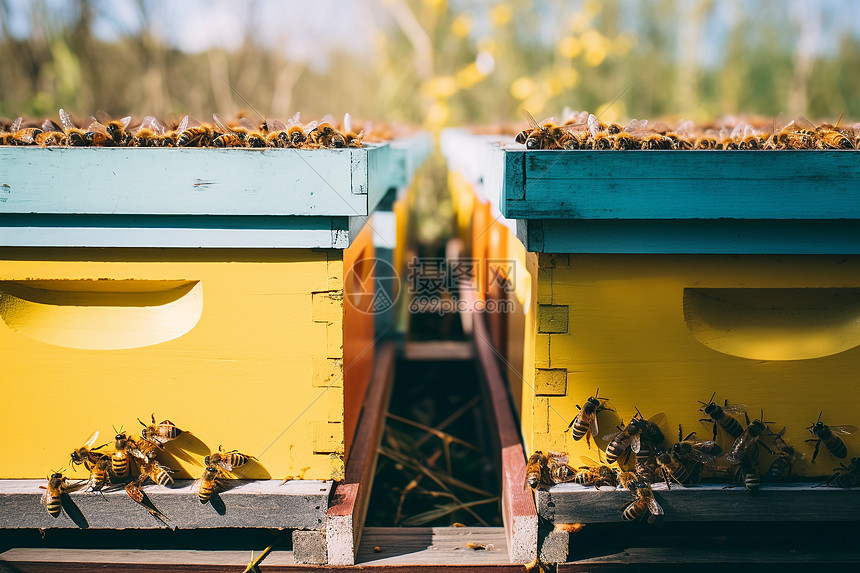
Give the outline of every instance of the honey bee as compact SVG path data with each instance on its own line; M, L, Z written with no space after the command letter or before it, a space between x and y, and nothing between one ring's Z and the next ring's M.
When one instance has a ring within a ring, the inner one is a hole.
M159 443L145 439L141 440L134 440L129 436L127 444L127 452L145 464L155 459L159 451L163 449Z
M346 140L343 135L336 130L333 125L334 119L330 114L323 117L319 124L312 128L306 135L306 141L311 147L332 148L342 148L346 146Z
M197 492L199 501L203 504L209 502L218 485L219 470L216 466L207 464L201 477L196 480L192 486L192 492Z
M174 481L170 473L176 471L161 465L158 461L151 460L140 465L141 476L138 481L142 484L147 478L160 485L165 487L172 486Z
M736 464L743 464L746 460L753 461L757 459L759 445L771 452L773 451L760 439L763 434L771 432L766 425L771 422L763 422L763 411L760 418L749 422L749 417L745 414L747 421L747 427L735 441L726 455L726 459L730 462Z
M300 147L306 140L306 126L302 126L300 122L300 112L297 112L291 119L287 121L286 127L287 137L290 147ZM315 123L312 125L315 127Z
M133 440L124 433L120 431L115 436L115 452L111 457L111 467L114 474L120 478L124 478L129 475L131 462L131 455L129 452L130 447L137 447Z
M114 140L106 126L95 120L90 123L84 136L85 141L87 145L91 146L106 147L110 147L115 145Z
M695 141L693 148L699 150L714 150L718 148L719 144L719 140L712 134L705 134L705 135L698 137Z
M656 517L664 515L663 508L658 504L650 487L645 483L640 481L636 485L634 500L624 510L621 517L626 521L634 521L642 518L645 514L650 512L649 522L653 522Z
M77 128L70 116L65 110L61 108L59 114L61 125L66 136L66 141L69 146L84 146L88 145L86 139L86 132L82 129Z
M853 130L849 129L845 130L838 127L845 113L843 112L836 125L826 124L822 124L815 128L817 139L817 147L821 149L854 149L854 144L851 140L850 135L853 135Z
M623 427L618 426L619 432L602 437L604 440L609 442L605 452L605 456L607 463L614 463L628 448L635 454L639 452L641 445L641 428L635 416L627 425Z
M794 448L786 443L782 437L786 430L785 426L774 438L772 446L777 457L773 461L765 474L764 478L769 481L777 481L789 477L791 473L793 461L796 454Z
M597 419L597 414L604 409L608 409L601 400L605 401L607 398L599 398L599 387L594 396L588 398L583 407L576 405L577 409L580 410L571 422L567 429L571 431L572 436L575 441L580 441L584 436L590 449L591 446L589 437L598 435L599 429Z
M679 441L673 445L672 452L673 456L680 461L688 461L710 465L717 459L715 458L722 453L722 449L713 441L700 441L690 439L696 434L693 432L684 437L679 423Z
M592 136L592 148L595 150L609 150L615 148L615 138L607 132L601 131Z
M635 472L625 471L617 473L617 484L634 494L636 490L636 484L643 479Z
M131 135L126 130L132 119L130 115L117 120L113 120L104 112L100 110L96 114L96 118L105 128L112 141L114 146L123 146L128 145L131 139Z
M588 457L583 456L581 459L586 465L580 467L573 480L577 483L587 486L593 486L598 490L600 486L615 487L617 484L617 476L616 471L609 466L598 462Z
M656 459L658 466L657 471L664 479L668 489L671 489L670 480L682 485L686 483L690 480L690 475L684 465L679 461L669 452L663 452L657 455Z
M94 453L98 450L103 448L108 444L103 444L92 449L92 446L98 438L99 433L97 429L89 437L82 446L72 451L70 455L72 465L75 466L83 464L87 470L91 470L94 465L102 458L102 454Z
M351 114L346 113L344 117L344 130L343 135L345 139L347 147L358 148L362 148L362 139L364 135L364 131L362 130L356 134L353 130Z
M816 145L816 127L808 120L800 116L787 125L774 136L773 146L777 149L813 149Z
M672 143L672 148L680 150L688 150L693 148L693 143L688 139L675 132L666 132L663 137L670 139Z
M240 118L240 127L230 127L222 117L217 113L212 115L216 125L222 133L213 139L213 145L217 147L249 147L258 148L267 146L266 138L259 132L247 118Z
M40 489L47 489L41 500L42 504L46 505L48 513L56 519L62 511L62 496L67 493L79 487L81 483L73 484L67 483L67 478L62 474L62 470L52 473L48 480L48 486L39 486Z
M737 471L746 489L751 493L756 493L760 489L761 481L761 477L756 469L754 464L750 458L744 458Z
M641 138L641 150L670 150L674 149L674 144L672 139L664 135L658 133L654 133Z
M547 458L542 451L535 451L529 458L526 465L526 484L533 489L537 489L542 483L548 481L545 477L548 477Z
M87 483L89 487L89 491L98 491L107 485L110 485L110 471L112 463L111 456L107 455L103 455L94 465L91 470L89 479Z
M167 129L165 125L155 117L151 116L145 116L133 135L129 140L129 144L136 147L162 147L173 146L174 140L172 136L166 135Z
M860 457L855 457L850 460L850 465L846 466L841 462L839 468L835 468L835 472L823 485L844 488L854 488L860 486Z
M568 465L568 455L556 452L549 452L547 459L547 470L552 483L563 483L575 480L576 471Z
M527 110L523 109L522 113L530 127L522 131L516 136L516 141L525 145L526 149L530 150L547 149L565 149L574 144L579 145L579 140L574 137L568 130L560 126L556 125L551 121L547 120L540 125Z
M204 465L208 466L212 465L217 466L226 471L231 472L234 467L239 467L246 464L250 460L254 460L253 456L248 456L240 453L236 450L225 452L219 444L218 451L214 452L204 457Z
M824 443L828 450L836 457L842 459L847 456L847 448L842 439L837 435L849 435L857 431L857 427L851 425L829 426L821 422L821 416L823 412L820 412L817 422L812 423L807 429L817 437L805 441L810 442L815 442L814 453L812 459L813 464L818 454L821 444Z
M204 147L209 146L212 142L214 134L212 128L206 125L202 125L191 119L187 114L181 121L177 129L178 135L176 141L177 147Z
M740 423L730 414L738 414L746 412L746 406L742 404L729 404L727 399L722 407L713 402L715 391L707 403L699 401L704 407L699 409L706 414L710 418L700 419L702 421L712 423L713 427L713 440L716 441L717 435L717 425L723 428L726 433L733 438L738 438L744 431Z
M42 133L37 135L35 143L43 147L56 146L62 146L66 144L66 137L63 131L50 120L48 119L43 122L42 127Z
M23 121L23 117L19 117L10 124L0 132L0 145L13 145L14 141L13 134L18 129L12 129L16 127L20 129L21 122Z
M12 124L9 132L5 135L4 144L11 145L32 145L36 143L36 138L41 134L43 130L35 127L27 128L22 128L23 121L23 117L18 117Z
M271 118L266 120L266 131L267 129L266 141L268 147L283 148L287 148L291 147L287 126L281 120Z
M156 425L154 413L151 415L152 424L148 425L139 419L138 420L144 428L141 432L142 439L162 445L177 438L183 431L179 429L171 422L167 419Z

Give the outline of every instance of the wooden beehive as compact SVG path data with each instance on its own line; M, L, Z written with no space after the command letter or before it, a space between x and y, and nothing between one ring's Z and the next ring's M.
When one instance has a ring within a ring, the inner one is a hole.
M812 465L809 426L823 410L826 424L856 424L860 334L855 325L860 282L860 197L855 183L860 167L856 152L650 152L524 152L520 147L496 148L493 163L504 175L499 188L485 190L489 197L499 193L501 214L517 223L518 234L528 251L524 263L532 281L523 296L534 301L523 320L523 337L513 343L522 349L521 390L521 420L528 451L567 451L576 465L584 455L597 460L597 452L565 432L580 405L599 388L617 411L601 413L601 435L610 434L639 409L646 417L665 412L668 443L676 441L679 423L685 434L696 430L698 439L711 439L711 426L701 422L700 403L716 392L716 399L746 404L751 418L766 417L775 432L786 426L785 439L807 457L795 461L794 472L802 476L830 475L837 460L824 450ZM848 436L849 457L860 453L856 437ZM717 439L727 449L733 441L720 432ZM765 469L771 458L764 456L760 464Z
M409 145L397 152L385 144L345 150L60 148L55 149L0 148L0 356L7 413L1 422L3 463L0 478L43 478L50 470L69 465L69 453L98 428L104 443L112 441L113 427L136 433L152 413L190 432L176 451L167 450L180 477L198 477L203 456L220 445L257 456L260 462L241 474L246 478L340 479L373 361L374 315L361 307L372 281L372 214L385 192L409 179L421 155L398 167Z

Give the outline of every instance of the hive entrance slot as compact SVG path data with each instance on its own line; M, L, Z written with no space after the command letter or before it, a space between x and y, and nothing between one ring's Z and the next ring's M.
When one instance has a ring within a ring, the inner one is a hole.
M190 331L197 323L202 313L202 287L199 281L177 280L58 280L30 280L0 281L0 317L9 328L18 334L42 342L62 347L97 350L133 348L152 345L174 339Z
M839 353L860 345L860 288L685 288L683 296L684 317L688 329L699 342L717 351L738 357L762 360L797 360L817 358Z

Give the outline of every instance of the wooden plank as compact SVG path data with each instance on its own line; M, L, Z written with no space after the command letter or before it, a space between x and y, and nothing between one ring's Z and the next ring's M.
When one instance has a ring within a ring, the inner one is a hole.
M350 241L348 230L349 220L359 217L265 217L235 216L154 216L64 215L17 215L0 215L0 247L85 247L108 248L119 247L215 248L348 248Z
M61 548L12 548L0 554L0 564L5 563L28 570L27 564L49 563L56 567L65 564L86 564L90 566L109 565L119 566L148 565L167 567L180 566L199 566L245 567L250 560L250 552L233 550L184 550L174 549L168 550L146 549L83 549ZM272 551L265 561L265 565L294 565L292 551Z
M860 197L856 182L860 173L860 162L855 151L701 151L691 152L643 151L611 152L589 151L534 151L506 150L511 162L506 169L503 212L507 218L544 219L699 219L722 218L757 219L860 219ZM522 176L515 166L520 157L525 163L524 199L519 182Z
M362 538L356 563L363 567L399 565L421 566L454 564L463 565L499 565L509 563L507 543L504 528L498 527L422 527L404 528L367 528ZM466 543L477 544L485 549L470 549Z
M472 343L467 341L412 341L406 343L404 347L404 359L412 361L442 361L461 360L466 361L474 359L474 347Z
M527 563L537 558L538 530L538 519L531 491L524 485L525 459L519 429L514 417L495 349L491 345L489 332L483 315L475 310L475 293L467 289L461 289L461 296L466 302L467 313L471 314L474 337L481 376L485 385L495 432L498 442L502 475L502 517L505 528L511 562Z
M612 254L617 253L646 254L852 254L860 252L860 226L856 220L799 220L795 221L775 220L661 220L527 220L519 219L518 237L531 252Z
M824 566L832 569L841 566L856 568L860 560L860 553L849 549L831 549L800 546L781 550L765 547L750 549L742 549L731 547L713 548L631 547L619 553L557 564L556 573L616 571L664 571L669 570L688 571L692 570L723 571L733 567L748 567L757 571L784 571L788 567L817 569ZM808 538L800 544L808 542Z
M808 482L782 485L763 485L758 493L752 494L741 487L727 489L721 484L690 487L674 487L668 492L663 484L652 484L656 499L665 511L664 520L687 522L701 521L786 522L823 521L855 521L860 510L860 488L850 490L816 487ZM594 489L571 483L557 485L538 491L536 498L538 515L554 523L622 523L621 513L632 498L628 491L609 488Z
M395 365L395 344L389 341L380 345L376 352L376 358L372 375L364 401L346 467L345 480L337 485L325 521L328 561L330 565L354 565L370 496L377 455L392 385Z
M387 175L391 151L386 143L357 149L325 150L268 149L39 148L0 147L0 213L241 215L368 216L388 189Z
M177 480L174 488L167 488L153 484L144 486L143 490L158 510L168 517L167 524L152 516L144 507L132 500L121 486L102 494L79 491L69 494L64 510L57 518L50 516L40 501L44 491L38 487L45 484L45 480L0 480L0 529L37 528L128 529L253 527L322 529L324 523L332 481L292 480L282 485L280 480L239 480L231 487L215 494L209 504L202 504L191 490L193 480Z

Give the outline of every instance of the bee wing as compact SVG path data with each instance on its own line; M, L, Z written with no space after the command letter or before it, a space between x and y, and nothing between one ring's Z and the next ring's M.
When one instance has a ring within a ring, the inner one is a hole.
M597 436L599 431L597 419L597 415L594 415L591 420L590 431L592 436Z
M730 451L726 455L726 459L735 464L740 464L749 449L755 441L756 438L751 435L748 428L734 442Z
M84 443L84 447L89 448L94 444L97 439L99 434L99 430L95 430L90 436Z
M203 478L201 477L197 479L192 483L190 490L191 493L195 493L199 491Z
M609 434L602 437L602 440L609 442L610 442L616 438L621 432L616 432Z
M535 129L539 129L539 126L537 122L530 112L524 108L521 110L523 116L531 128Z
M346 113L344 116L344 120L343 124L344 128L344 131L348 133L352 132L352 118L350 114Z
M325 114L321 119L319 123L321 124L326 123L330 124L330 125L334 126L335 122L335 117L331 114Z
M239 124L244 128L249 131L255 132L259 130L249 119L245 117L241 117L239 120Z
M62 107L59 111L59 115L62 127L65 132L71 129L75 129L76 127L70 116ZM21 118L18 118L19 125ZM13 125L13 131L14 129L14 123Z
M633 119L625 126L624 131L630 133L637 131L643 131L647 128L648 120L641 120Z
M664 515L663 509L652 495L648 501L648 508L650 512L654 515Z
M836 426L829 426L832 433L843 435L848 435L856 432L858 427L851 425L838 425Z
M641 437L639 433L632 435L629 446L634 453L638 454L641 448Z
M725 404L722 408L726 413L733 414L741 414L747 411L747 406L744 404L737 403L739 404Z
M268 132L278 132L287 130L287 126L281 120L277 119L267 119Z
M110 135L105 125L98 121L99 120L95 120L90 122L87 128L87 132L97 132L101 133L105 135Z
M121 125L123 129L126 129L131 122L133 116L129 115L124 117L119 120Z
M149 115L144 117L136 133L142 131L140 130L148 129L157 135L163 135L166 130L166 126L153 116Z
M184 131L189 127L190 119L188 115L185 115L181 120L178 127L177 126L177 131L180 133Z
M213 119L216 125L220 131L226 134L230 134L234 131L219 114L215 113L213 115ZM182 128L180 124L180 131L182 131Z
M689 457L696 461L709 465L713 463L717 458L714 456L693 448L689 453Z
M300 120L301 116L301 112L296 112L287 122L287 126L290 127L301 124Z
M587 121L588 130L593 138L601 131L600 123L597 117L593 114L589 114Z
M660 413L656 414L651 417L647 421L655 425L659 426L663 425L666 421L666 417L665 413Z
M52 120L48 119L47 119L42 123L41 128L43 132L50 132L57 131L56 127Z
M313 120L304 126L303 131L304 135L306 136L312 131L319 125L319 121Z
M695 126L694 121L688 120L683 122L679 125L675 131L683 137L688 138L692 138L695 133Z
M223 461L219 461L217 465L221 468L225 470L225 471L232 472L232 468L233 466L227 462L222 460Z
M814 124L808 119L803 116L799 115L793 122L797 128L807 130L813 131L816 129Z
M566 464L569 460L569 456L567 453L559 452L553 452L548 452L548 457L551 461L555 461L559 463Z

